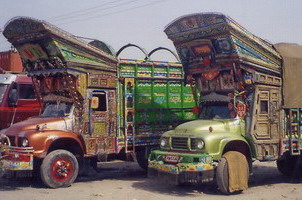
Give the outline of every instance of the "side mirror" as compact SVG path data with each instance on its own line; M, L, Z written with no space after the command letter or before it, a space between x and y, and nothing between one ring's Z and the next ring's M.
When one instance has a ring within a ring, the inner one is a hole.
M14 88L10 91L8 102L8 105L11 107L15 107L17 106L17 102L18 98L17 90L18 89Z
M95 96L93 96L91 100L91 108L93 109L97 109L99 106L99 98Z

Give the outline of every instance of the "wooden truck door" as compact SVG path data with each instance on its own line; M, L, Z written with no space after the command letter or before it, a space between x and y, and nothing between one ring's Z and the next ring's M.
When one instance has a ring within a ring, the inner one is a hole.
M96 152L102 154L106 154L114 151L114 140L116 132L117 119L116 94L116 90L94 89L91 92L91 96L90 119L90 132L92 137L90 141L96 141L92 143L94 143L96 148ZM89 148L88 149L90 152Z
M280 105L280 88L277 87L261 86L256 89L254 108L253 123L252 130L253 136L256 147L257 156L261 156L257 159L266 159L263 157L270 157L270 159L277 156L278 152L279 137L280 131L280 111L279 113Z
M94 90L92 91L91 110L90 120L91 122L90 127L92 137L93 136L108 136L110 127L109 125L110 121L109 115L108 94L108 90Z
M269 118L270 130L271 138L274 139L279 139L280 131L280 102L281 104L280 97L280 89L278 88L272 88L270 91L269 111Z

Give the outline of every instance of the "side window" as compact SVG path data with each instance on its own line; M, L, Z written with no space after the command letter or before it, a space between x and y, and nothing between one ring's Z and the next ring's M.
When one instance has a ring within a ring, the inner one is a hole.
M16 106L17 101L18 99L17 84L14 82L12 85L11 89L9 93L9 106Z
M37 98L35 97L35 93L34 90L33 85L27 84L20 84L19 87L19 99L33 99Z
M260 103L260 114L268 114L268 101L266 100L261 100Z
M93 111L107 111L107 96L105 92L97 91L99 92L94 92L92 96L92 107Z

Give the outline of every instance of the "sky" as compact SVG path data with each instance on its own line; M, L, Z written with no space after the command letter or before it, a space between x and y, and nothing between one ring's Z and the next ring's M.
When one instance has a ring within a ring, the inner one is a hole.
M229 16L255 35L274 44L281 42L295 43L302 44L302 0L84 0L0 0L0 30L4 29L6 23L12 18L19 16L23 16L32 17L40 20L44 20L74 35L100 40L108 43L116 52L123 46L130 43L137 45L143 48L148 52L158 47L165 47L175 51L173 44L167 37L163 31L166 25L175 19L181 16L194 13L207 12L220 12ZM125 49L120 55L119 58L143 59L145 55L137 49L133 47ZM152 55L151 60L176 60L168 51L158 51ZM4 36L0 32L0 51L6 51L10 49L10 45Z

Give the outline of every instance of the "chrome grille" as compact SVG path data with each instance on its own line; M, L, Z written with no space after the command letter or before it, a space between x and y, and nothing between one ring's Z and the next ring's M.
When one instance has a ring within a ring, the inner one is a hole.
M177 137L173 137L172 140L172 148L175 149L179 149L188 150L188 138Z
M191 146L191 150L195 151L197 146L197 142L196 138L191 138L190 144Z

